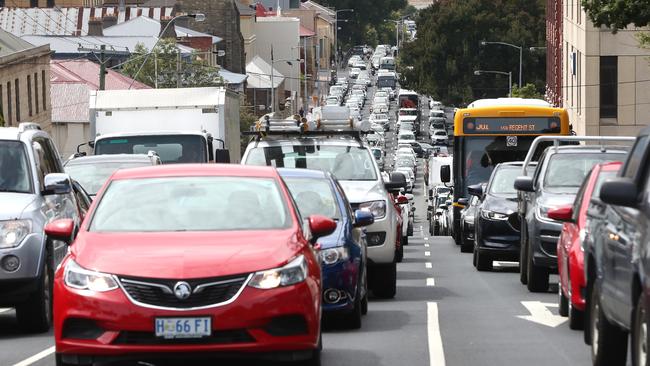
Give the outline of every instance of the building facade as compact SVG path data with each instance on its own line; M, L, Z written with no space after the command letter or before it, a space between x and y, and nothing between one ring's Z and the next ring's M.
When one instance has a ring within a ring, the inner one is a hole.
M0 106L4 126L17 126L21 122L35 122L40 124L43 129L49 132L51 128L50 77L50 49L48 45L40 46L35 46L5 31L0 29Z
M547 39L549 50L549 76L547 88L549 99L555 103L560 100L559 105L568 110L571 122L578 135L599 135L632 136L648 124L650 111L650 50L639 47L638 35L648 29L636 29L632 27L613 33L611 29L595 27L581 7L580 2L564 0L549 1L557 12L561 12L561 26L552 11L548 11ZM561 27L562 33L561 43L555 38L557 27ZM557 69L556 63L561 51L561 70ZM561 84L557 77L558 73L562 75Z
M4 0L0 0L0 7L8 6L13 7L29 8L36 7L46 7L51 8L55 6L60 7L79 7L102 6L103 2L102 0L10 0L8 1Z

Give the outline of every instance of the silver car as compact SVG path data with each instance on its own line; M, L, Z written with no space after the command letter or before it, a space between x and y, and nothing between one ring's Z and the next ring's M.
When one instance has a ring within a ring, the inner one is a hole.
M65 174L57 151L49 135L33 123L21 123L19 127L0 128L0 212L0 307L15 307L16 313L19 323L24 330L32 332L45 332L50 328L52 320L52 291L54 271L68 250L65 243L48 239L44 234L44 226L53 220L65 218L73 219L74 224L78 227L89 204L84 192L75 190L71 179Z

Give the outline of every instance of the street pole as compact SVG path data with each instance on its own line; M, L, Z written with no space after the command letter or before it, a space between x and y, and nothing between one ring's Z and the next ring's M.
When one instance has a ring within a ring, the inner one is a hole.
M320 105L321 92L320 73L320 57L318 57L317 59L316 66L317 66L316 79L315 77L317 89L318 102L316 106ZM318 41L316 44L316 55L320 56L320 44Z
M518 88L521 89L523 85L522 84L522 74L523 54L523 47L522 45L519 49L520 53L519 64L519 84Z
M106 45L102 44L100 47L100 65L99 86L99 90L105 90L106 68L105 55Z
M338 42L338 11L336 11L335 14L335 65L338 72L339 66L339 61Z
M274 61L273 48L271 45L271 101L272 105L271 112L274 116L275 112L275 98L274 77Z
M181 52L180 47L178 50L176 64L176 86L177 88L181 88L182 87L181 76Z
M508 96L511 97L512 97L512 72L508 72L509 76L509 92Z
M303 80L304 84L303 108L304 114L306 115L308 108L308 101L307 97L308 95L307 74L307 37L305 37L303 41L303 57L304 61L303 65L304 69L304 76Z

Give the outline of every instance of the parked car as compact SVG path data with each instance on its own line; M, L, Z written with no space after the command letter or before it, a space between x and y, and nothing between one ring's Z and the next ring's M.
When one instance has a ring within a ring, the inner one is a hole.
M368 312L368 296L366 271L367 257L367 246L363 227L375 222L372 214L363 210L357 210L353 212L340 184L331 173L304 169L283 169L278 170L296 203L302 217L320 215L335 220L338 228L331 234L319 239L320 249L319 253L323 276L322 291L323 311L325 315L338 315L343 325L353 329L361 328L362 315Z
M361 69L357 67L352 67L349 73L349 77L352 79L357 79L361 71Z
M598 231L588 235L594 237L595 256L588 258L588 263L585 269L587 274L587 305L588 332L593 364L597 366L626 364L629 334L631 334L632 365L647 365L648 335L648 315L650 307L648 275L650 266L648 252L650 241L650 211L648 211L648 199L650 195L650 172L648 168L650 161L650 128L646 127L640 132L632 149L616 178L604 181L600 189L600 199L606 204L604 225L600 226Z
M207 352L238 353L250 357L260 352L265 356L319 362L321 346L321 262L312 246L320 238L333 234L337 222L319 215L309 216L304 224L285 185L275 169L220 165L150 167L117 171L98 194L90 214L75 236L74 220L61 218L45 226L46 235L69 243L69 250L54 276L54 314L56 358L57 364L140 358L144 353L155 354L164 343L166 352L182 353L186 357L205 357ZM258 219L250 220L253 211ZM110 330L111 337L104 336Z
M471 252L474 246L475 226L475 217L479 207L482 202L482 197L474 195L468 199L466 198L459 200L459 204L463 204L465 207L460 211L461 233L461 247L460 245L461 252Z
M28 332L44 332L50 329L52 322L52 300L54 272L69 248L61 241L43 234L45 225L52 220L68 219L72 230L78 228L88 208L89 200L78 186L75 191L74 184L64 170L55 145L49 135L35 123L20 123L18 127L0 128L0 307L15 307L19 326Z
M156 165L162 164L158 155L153 151L148 154L113 154L75 157L65 162L64 169L74 180L78 181L88 194L92 197L94 197L113 172L120 169Z
M278 167L297 167L329 171L337 177L354 209L365 209L374 214L375 222L367 228L368 255L369 259L368 276L369 287L377 297L393 298L397 292L396 279L396 248L399 244L400 236L398 232L399 217L389 192L398 191L406 185L405 177L400 173L391 173L391 181L385 182L382 178L381 173L369 148L351 135L328 138L316 135L312 136L303 133L299 139L288 136L271 136L249 143L242 160L245 165L274 165Z
M483 203L479 208L475 218L476 229L473 250L477 269L484 271L492 268L493 261L519 261L520 230L519 216L517 209L517 192L514 188L514 181L521 173L523 162L510 162L498 164L493 171L485 189L473 189L472 192L483 197ZM527 168L528 173L532 174L538 164L532 161Z
M589 233L587 229L587 212L591 204L592 198L599 195L601 185L607 179L615 177L622 164L619 162L596 165L585 179L577 194L574 204L559 207L549 211L549 217L560 222L564 222L557 246L559 281L558 291L559 315L569 317L569 325L571 329L583 329L583 316L585 308L585 293L586 285L584 269L584 254L583 241Z
M431 140L432 144L437 145L448 145L449 141L449 138L447 132L443 130L436 130L431 136Z
M519 203L519 210L521 239L520 262L521 280L531 292L544 292L548 290L549 280L549 274L557 271L556 245L560 235L562 223L548 217L548 210L573 202L576 194L585 177L595 164L623 160L628 152L625 147L599 146L563 146L547 148L543 153L533 176L518 177L515 181L515 189L524 192Z

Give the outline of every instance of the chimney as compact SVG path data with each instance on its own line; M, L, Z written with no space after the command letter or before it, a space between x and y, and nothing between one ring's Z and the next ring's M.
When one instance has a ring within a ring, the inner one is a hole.
M117 17L114 15L107 15L102 18L103 25L103 29L104 29L108 28L117 24Z
M176 39L177 37L175 30L175 28L173 24L168 27L168 26L172 19L172 17L161 17L160 20L160 27L161 25L159 37L162 38L171 38ZM161 32L165 31L165 33L164 34ZM164 29L167 28L166 30Z
M94 17L89 19L88 24L88 36L103 36L102 19L97 17Z

